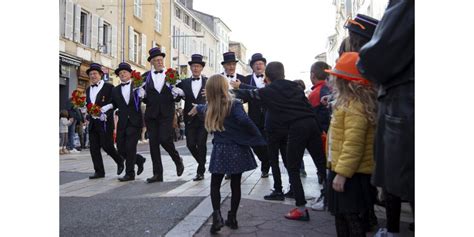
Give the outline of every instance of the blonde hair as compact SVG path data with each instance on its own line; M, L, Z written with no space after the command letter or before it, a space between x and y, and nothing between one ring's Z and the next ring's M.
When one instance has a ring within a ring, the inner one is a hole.
M227 80L224 76L219 74L215 74L208 79L205 86L206 92L207 108L205 120L205 127L208 132L223 131L225 130L224 126L224 122L225 118L230 114L230 109L232 104L233 96L229 92L229 86Z
M350 103L354 101L361 103L363 105L365 114L367 118L372 124L376 124L377 105L376 96L377 98L376 89L373 84L367 85L363 85L339 78L334 79L335 91L335 96L336 102L334 106L336 109L341 108L347 108Z

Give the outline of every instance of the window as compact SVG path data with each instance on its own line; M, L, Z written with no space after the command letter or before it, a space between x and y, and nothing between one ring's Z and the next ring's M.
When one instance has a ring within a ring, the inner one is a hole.
M190 26L190 17L189 16L185 14L184 16L184 20L186 24Z
M181 10L177 7L176 6L175 13L176 17L180 19L181 19Z
M155 29L156 31L161 33L161 27L162 9L161 0L156 0L155 3Z
M134 16L135 16L139 18L143 17L142 16L142 0L134 0Z
M104 22L103 26L103 37L102 41L103 43L102 48L102 52L106 54L110 54L111 52L111 26L108 24Z
M140 63L138 62L139 44L139 34L136 32L134 32L133 39L134 40L133 43L133 50L134 48L133 53L134 53L133 56L133 61L136 63Z
M81 13L80 22L80 43L87 45L88 32L87 27L88 29L88 20L89 18L88 13L82 11Z
M200 32L200 26L198 22L193 19L192 22L192 27L194 31Z
M209 49L209 63L210 67L214 67L214 55L213 55L214 53L212 49Z

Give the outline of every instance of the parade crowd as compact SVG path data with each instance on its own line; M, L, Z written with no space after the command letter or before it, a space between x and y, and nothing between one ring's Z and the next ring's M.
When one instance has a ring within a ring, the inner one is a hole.
M193 54L189 63L192 76L173 84L164 63L165 54L158 48L150 48L148 60L152 69L142 74L143 84L136 87L133 68L126 62L120 63L115 71L122 83L115 87L103 81L101 65L93 62L87 71L91 84L85 91L86 103L96 105L100 113L91 113L88 109L74 107L60 112L60 153L75 152L72 129L79 135L82 150L86 147L84 135L88 136L91 157L95 173L88 178L95 179L106 177L101 152L101 148L117 163L117 176L125 170L125 175L117 179L123 182L132 180L143 171L146 159L137 153L137 144L147 134L154 176L146 179L147 183L163 182L163 170L160 146L168 153L175 165L177 176L182 176L184 169L183 161L173 142L185 137L187 147L198 165L194 182L205 179L208 134L213 133L212 148L208 170L211 175L210 194L213 208L211 233L216 234L224 225L234 229L238 229L237 214L241 196L241 173L258 168L255 156L259 159L261 178L268 178L270 173L273 180L273 190L262 198L266 200L282 201L289 197L295 200L295 207L282 216L291 220L308 221L310 217L300 176L313 171L304 169L303 156L306 149L315 165L318 182L313 185L321 194L308 205L315 211L328 211L335 216L337 236L365 236L377 226L377 218L374 213L374 205L383 205L386 210L386 228L379 229L375 236L398 236L400 223L401 202L409 202L414 215L414 7L412 1L391 1L381 21L360 14L346 22L349 35L339 47L340 56L333 68L323 61L310 64L311 93L306 97L304 82L286 79L284 65L277 61L268 62L261 52L253 54L249 63L254 73L246 76L236 73L236 55L232 52L223 53L224 72L207 77L201 74L206 64L202 55ZM230 180L231 192L231 206L225 222L221 214L220 188L224 178ZM279 162L280 156L289 177L289 188L284 193ZM184 99L184 109L176 109L174 103ZM248 103L248 112L244 110L243 103ZM114 124L114 112L117 120Z

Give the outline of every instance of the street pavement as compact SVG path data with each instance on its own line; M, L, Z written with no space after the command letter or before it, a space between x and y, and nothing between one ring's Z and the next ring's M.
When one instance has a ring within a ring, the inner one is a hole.
M75 154L60 155L60 236L210 236L209 229L212 222L212 208L209 195L210 174L206 171L205 180L197 182L191 181L196 173L197 164L185 146L185 140L174 143L184 161L185 169L181 177L176 177L176 168L168 154L161 148L164 171L164 182L148 184L144 181L152 175L152 165L148 144L138 144L138 150L146 159L144 172L133 181L127 182L118 182L116 172L116 165L110 157L103 153L106 175L105 179L89 180L88 176L94 172L90 155L87 149ZM259 167L253 171L245 172L242 177L242 198L237 216L240 228L234 231L225 226L217 236L336 236L334 218L327 212L310 211L311 221L305 222L287 220L282 216L294 206L294 198L283 201L265 201L262 197L270 192L273 184L272 177L262 179ZM307 177L301 178L308 202L319 195L317 180L316 169L309 155L304 155ZM408 230L408 223L414 222L409 209L404 203L402 210L401 236L414 236L414 233ZM222 206L222 215L226 218L230 203L230 188L229 181L225 180L221 186ZM379 218L379 225L383 227L385 220L384 208L376 206L376 214ZM288 188L288 176L281 163L282 179L285 188ZM207 169L212 146L209 136L208 146ZM372 232L366 236L373 236Z

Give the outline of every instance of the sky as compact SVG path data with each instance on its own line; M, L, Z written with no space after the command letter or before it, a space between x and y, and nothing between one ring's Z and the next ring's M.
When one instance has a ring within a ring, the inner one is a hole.
M330 0L232 0L194 0L193 8L199 11L213 15L222 19L231 30L230 39L243 43L247 49L246 56L246 61L255 53L262 53L268 62L279 61L284 63L286 78L291 80L298 79L303 79L308 87L310 87L309 72L310 66L316 61L315 56L326 51L327 37L335 33L335 8Z

